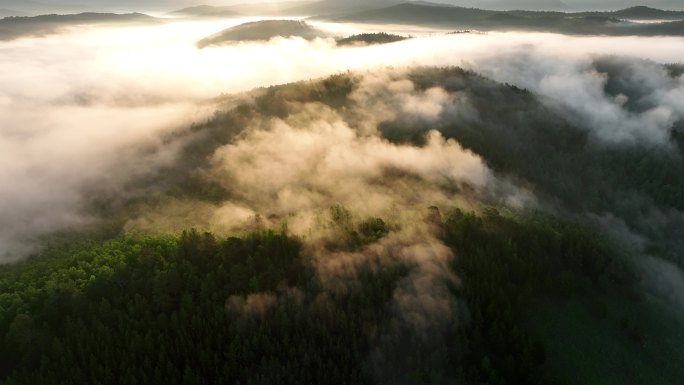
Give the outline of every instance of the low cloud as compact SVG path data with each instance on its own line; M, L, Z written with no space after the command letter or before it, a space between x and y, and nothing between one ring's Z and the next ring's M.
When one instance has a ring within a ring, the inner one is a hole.
M450 290L459 283L448 266L454 257L450 248L439 240L436 223L432 223L429 214L437 208L473 208L480 202L485 202L491 192L518 197L525 194L509 183L509 191L499 187L507 184L491 172L479 157L434 130L428 131L421 146L410 143L393 143L383 137L377 126L388 120L407 119L433 125L447 114L459 115L459 106L464 106L466 115L472 107L462 103L442 88L432 87L422 91L403 70L386 70L356 74L358 83L349 96L350 103L337 110L321 103L287 102L287 117L252 114L247 127L231 142L216 149L202 174L205 182L217 184L228 192L224 201L212 203L173 200L129 222L129 230L164 228L170 223L184 223L200 218L199 225L219 233L237 231L256 225L277 228L286 225L289 232L304 239L304 253L312 263L323 285L333 292L350 290L356 283L359 267L374 269L399 265L407 266L411 272L398 283L392 298L392 325L380 338L380 344L368 359L373 371L383 375L393 372L396 377L415 369L408 362L410 356L419 361L427 350L408 352L409 346L429 349L456 324L468 316ZM357 223L373 217L383 218L388 233L377 241L347 249L341 239L349 238ZM240 306L262 312L262 301L237 298L230 301L231 309ZM403 360L384 360L399 351L407 352ZM446 378L447 362L437 365L445 371L435 374ZM338 207L340 219L331 214L331 207ZM387 366L397 362L407 362L405 367ZM439 352L435 359L446 357Z
M605 76L591 63L593 53L623 54L665 62L680 61L677 49L682 43L682 38L572 37L548 34L494 33L487 35L432 35L438 31L422 31L419 38L382 46L359 48L337 48L333 40L275 39L267 43L247 43L197 50L195 42L205 36L244 21L171 22L155 26L110 28L75 27L43 38L26 38L0 43L0 71L7 76L0 77L0 148L0 178L3 221L0 233L0 254L4 260L24 255L33 238L90 221L82 211L86 191L106 187L123 193L125 181L170 162L176 151L161 140L159 134L205 117L214 106L204 101L219 94L328 75L335 72L360 69L376 71L375 86L370 75L363 87L385 86L382 69L388 66L441 65L464 65L494 78L533 90L548 99L550 106L582 120L604 142L662 144L669 128L682 115L682 79L666 79L662 73L648 69L651 84L668 83L648 96L650 108L641 112L629 110L629 96L605 93ZM441 159L427 158L424 149L390 145L376 137L360 142L362 135L372 135L377 123L389 114L430 126L432 121L457 114L464 120L478 118L466 99L439 89L415 90L410 82L392 78L383 96L373 91L365 96L361 91L353 97L370 103L365 117L358 115L358 120L345 122L334 119L307 123L312 130L305 132L313 146L327 135L337 135L347 148L322 148L338 152L339 161L349 167L356 161L344 151L376 153L369 161L375 166L385 161L384 173L397 168L409 174L431 173L429 184L464 175L452 175L442 166L462 152L457 144L431 133L428 146ZM247 134L245 143L236 143L233 152L245 151L256 144L258 135L281 141L304 130L298 121L280 121L264 132ZM318 199L316 189L334 189L313 179L314 189L300 197L284 189L275 199L294 210ZM359 168L369 175L345 175L330 159L323 165L361 184L371 180L374 171L357 161ZM240 204L218 207L233 214L239 223L256 209ZM361 200L367 206L387 207L380 187L374 187L377 191ZM339 31L360 32L384 27L339 25ZM225 150L216 155L215 160L234 156ZM224 214L214 221L230 226ZM415 160L416 164L408 168L402 158ZM275 183L289 175L270 175ZM283 164L298 164L281 154ZM400 157L390 162L380 157ZM379 104L367 96L379 97Z
M461 65L493 79L531 90L550 109L589 133L596 144L612 146L641 145L668 147L670 130L682 115L682 78L674 78L658 67L628 58L617 67L632 69L619 75L594 53L630 54L646 59L674 61L682 38L584 38L542 34L509 34L432 36L377 47L337 48L333 40L274 39L267 43L246 43L196 50L196 40L228 26L213 22L114 29L85 29L42 39L24 39L0 44L0 72L13 75L0 78L0 262L16 259L31 251L36 239L60 230L84 226L100 218L85 209L90 191L113 197L153 196L128 217L123 231L175 232L194 225L223 234L254 228L283 227L303 240L304 250L325 286L334 290L347 290L360 266L380 267L398 262L411 268L393 292L390 325L367 360L379 378L400 378L420 360L443 360L447 355L434 349L451 326L467 319L467 312L450 290L459 283L447 265L456 257L441 241L428 213L451 207L476 208L479 203L503 203L517 207L537 207L533 192L492 171L482 158L435 129L447 121L467 127L486 118L489 110L476 108L465 92L450 92L447 85L419 86L405 68L423 65ZM269 90L208 100L222 93L233 94L258 87L309 79L354 69L356 84L348 98L350 103L335 109L322 103L287 100L284 115L255 113L220 129L237 135L215 145L201 166L184 171L222 191L219 198L206 199L136 190L130 182L171 171L187 141L203 134L187 128L191 121L205 122L211 110L256 102L253 97ZM378 240L348 248L336 247L353 226L341 225L330 216L331 205L348 211L352 225L375 216L386 222L387 233ZM266 293L228 298L228 310L259 315L278 305L277 294ZM419 140L389 140L381 130L385 122L399 122L415 130ZM681 273L660 261L650 261L648 268L674 288L681 287ZM618 223L623 234L632 234L624 219L607 213L602 220L608 227ZM445 362L433 362L435 383L449 383ZM665 210L649 210L649 223ZM632 239L641 247L646 229ZM623 85L611 83L611 79L625 79ZM483 80L481 87L499 87ZM556 48L562 38L565 49Z
M641 95L637 102L645 107L638 111L628 109L629 97L623 93L612 95L606 92L610 74L601 71L596 65L600 58L590 56L580 59L569 59L565 57L551 57L542 52L531 51L492 56L477 62L476 66L486 75L498 80L524 87L544 97L546 103L579 127L586 127L598 141L609 144L668 145L673 124L682 118L682 107L677 95L684 93L684 81L670 77L661 66L645 65L646 62L630 59L623 59L620 64L620 69L633 69L629 73L639 76L623 79L625 83L633 87L651 84L651 94Z

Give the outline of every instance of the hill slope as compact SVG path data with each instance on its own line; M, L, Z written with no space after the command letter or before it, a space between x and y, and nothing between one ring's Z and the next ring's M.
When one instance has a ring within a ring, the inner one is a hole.
M221 109L208 120L169 134L160 146L179 145L178 158L154 175L141 175L130 187L155 186L147 197L102 196L93 213L114 222L109 233L56 237L40 255L13 266L0 266L0 382L8 385L53 383L236 384L364 383L433 384L435 377L469 384L488 383L602 383L617 378L635 384L676 383L684 374L682 351L681 325L658 300L641 288L638 272L625 254L632 253L609 241L581 213L608 213L624 219L633 230L653 206L684 211L684 163L659 148L602 145L591 140L587 128L573 124L531 92L456 68L419 68L369 73L343 73L323 79L270 87L218 100ZM450 157L466 149L482 158L494 179L504 174L527 185L541 201L553 203L554 218L537 210L513 209L493 191L491 196L455 172L467 159ZM140 226L171 221L176 214L184 227L201 227L214 220L214 209L229 221L238 214L237 206L255 211L231 236L190 230L169 235L142 235ZM596 71L605 75L606 93L644 100L649 91L615 57L591 62ZM657 254L667 233L656 228L642 240ZM306 210L315 214L299 236L291 232L299 214ZM672 152L682 155L684 139L671 132ZM435 116L424 106L429 100L449 107ZM362 210L390 201L381 217ZM681 245L681 218L671 235ZM176 208L185 201L196 217ZM664 247L681 255L684 247ZM626 103L624 108L646 108Z
M370 45L385 44L406 40L407 38L403 36L385 33L363 33L336 40L338 46Z
M219 32L201 40L198 43L198 47L203 48L212 45L216 45L234 42L247 41L266 41L276 37L301 37L305 39L312 39L325 36L325 34L302 21L286 20L267 20L255 22L245 23Z
M0 40L9 40L24 36L30 36L43 35L57 32L61 29L71 26L97 24L155 23L160 21L152 16L139 13L120 14L108 13L89 13L61 15L54 14L50 15L43 15L32 17L8 17L0 20Z

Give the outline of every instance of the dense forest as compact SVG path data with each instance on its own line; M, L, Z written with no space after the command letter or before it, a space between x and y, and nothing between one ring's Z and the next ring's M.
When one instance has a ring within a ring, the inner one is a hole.
M425 145L426 134L433 128L482 157L487 166L529 188L546 204L579 221L586 221L586 214L614 216L624 222L631 231L647 240L646 249L678 263L684 263L683 245L680 230L684 224L684 163L681 158L684 147L684 126L676 121L668 134L668 147L648 145L609 145L596 140L591 129L570 121L529 91L512 85L496 83L475 73L455 68L420 68L396 75L398 81L410 80L417 94L439 87L458 100L467 100L466 113L444 113L432 121L401 115L378 122L377 129L384 139L396 144ZM362 106L355 96L363 87L363 76L347 72L320 80L260 89L241 97L219 99L227 108L219 111L208 121L195 125L188 131L177 131L169 141L182 140L184 144L180 160L157 174L155 178L137 181L141 185L168 186L166 194L209 202L219 202L233 196L235 192L193 170L210 168L210 158L217 148L239 139L248 126L265 126L270 120L296 117L306 105L323 105L334 110L353 130L362 130L368 106ZM646 95L654 91L630 83L629 73L621 72L620 58L597 58L594 64L596 70L608 76L604 91L609 95L628 95L630 101L624 106L634 114L649 108ZM106 216L111 217L120 212L115 197L95 197L93 205L99 209L111 207ZM673 79L678 77L678 65L667 67ZM491 196L478 198L494 204L503 203ZM160 197L142 199L155 206Z
M590 295L606 286L628 286L633 278L608 243L594 234L569 223L534 214L526 215L501 214L494 208L486 208L481 215L455 209L438 219L444 239L458 256L449 267L463 279L451 289L467 306L469 316L446 331L441 347L427 346L392 323L391 296L396 285L413 267L402 264L360 264L353 277L347 277L344 291L335 290L319 279L298 238L287 233L264 230L225 239L191 229L180 236L122 236L103 242L57 242L39 256L15 266L4 268L0 274L0 334L2 338L2 375L6 384L247 383L373 383L379 369L368 359L381 338L391 338L407 366L380 375L400 383L451 383L459 379L474 383L511 384L540 382L545 355L542 340L522 324L529 304L539 300L561 301ZM356 223L352 231L372 237L371 242L384 235L381 219ZM623 336L636 344L648 337L628 328ZM607 317L606 309L597 304L597 317ZM332 208L329 221L341 221ZM344 245L353 248L366 247L358 242ZM444 362L444 368L434 367L435 362Z
M277 86L216 98L217 111L211 118L164 135L162 145L179 149L173 161L129 181L124 193L93 188L84 211L97 220L89 226L41 239L43 247L21 262L0 267L0 383L5 384L310 384L556 384L597 383L674 384L684 376L684 365L676 359L684 350L680 316L668 297L649 286L652 280L642 262L652 257L683 266L684 163L681 157L684 135L681 123L674 122L664 145L611 145L532 91L494 82L476 73L453 67L338 74L327 78ZM636 86L617 58L598 58L590 65L606 77L605 94L630 96L623 106L635 115L650 109L647 87ZM682 74L678 65L662 68L673 79ZM226 217L245 217L240 222L218 223Z

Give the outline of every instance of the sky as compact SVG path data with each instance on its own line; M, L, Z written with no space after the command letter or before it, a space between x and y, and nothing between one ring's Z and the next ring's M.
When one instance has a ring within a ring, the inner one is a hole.
M169 11L184 7L204 4L215 5L230 5L244 3L269 2L278 2L280 1L256 0L88 0L0 0L0 9L8 9L29 12L66 12L84 10L99 11ZM585 0L434 0L438 3L446 3L471 7L499 9L529 9L602 10L619 9L637 5L643 5L667 9L684 10L684 1L680 0L604 0L600 2ZM372 2L385 3L389 0L369 0L362 3L366 4ZM344 3L349 3L349 0L338 0Z

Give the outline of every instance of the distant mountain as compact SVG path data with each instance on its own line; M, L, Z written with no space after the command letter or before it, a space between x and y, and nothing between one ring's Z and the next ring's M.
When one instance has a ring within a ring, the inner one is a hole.
M217 45L234 42L247 41L266 41L276 37L301 37L305 39L312 39L326 36L323 32L302 21L286 20L266 20L264 21L252 22L239 25L235 27L229 28L203 39L198 42L198 47L202 48L213 45Z
M504 12L470 8L415 2L417 3L405 3L385 8L361 12L346 16L337 17L336 20L343 21L364 22L399 23L406 24L426 24L438 26L456 26L466 28L479 28L525 21L525 16L510 12Z
M384 8L408 2L415 4L450 6L459 6L465 8L477 8L502 11L521 10L548 11L563 11L576 10L585 13L590 10L599 9L594 15L600 14L604 16L633 19L661 18L674 19L680 16L667 15L668 11L664 11L654 8L643 6L634 7L615 12L602 11L607 10L620 9L629 4L628 0L621 2L617 0L610 2L601 2L602 6L596 4L590 5L585 1L581 4L574 0L443 0L421 1L397 0L358 0L286 1L249 3L250 0L244 0L246 3L212 7L207 5L185 8L175 12L182 13L188 13L194 16L219 12L234 12L245 15L322 16L336 15L341 16L376 9ZM648 4L662 8L683 9L681 5L669 7L667 0L649 0ZM16 7L8 8L21 9Z
M310 1L282 1L284 2L266 3L246 3L227 6L218 6L202 5L184 8L171 12L174 15L197 16L201 17L214 16L224 16L232 14L239 15L259 16L280 15L294 15L299 14L299 7L303 7L315 3Z
M626 15L646 14L643 8L631 9L613 12L595 13L568 13L548 11L497 11L422 3L405 3L389 7L333 17L335 21L367 23L390 23L464 29L476 29L488 31L499 30L516 30L553 32L571 34L636 35L664 34L669 35L684 35L684 29L678 23L656 24L642 24L625 22ZM676 20L681 12L654 10L663 18L668 17Z
M604 12L623 9L628 7L637 6L646 6L663 9L668 9L684 11L684 1L680 0L603 0L599 1L593 0L434 0L464 7L473 7L503 11L510 10L523 10L580 12L593 11Z
M539 10L543 11L556 10L564 10L568 9L568 5L564 2L559 0L500 0L482 5L489 9L506 10Z
M171 14L188 15L198 15L215 13L224 12L231 12L233 7L231 6L218 6L202 5L197 6L188 7L171 12Z
M10 40L25 36L39 36L58 32L61 29L69 26L93 24L114 23L152 23L159 22L159 19L140 13L119 14L107 13L79 13L81 14L57 15L55 14L30 17L7 17L0 20L0 40Z
M324 0L291 8L286 11L288 14L299 15L316 15L321 16L339 14L347 14L364 11L382 8L400 4L404 1L400 0L376 0L372 1L358 0Z
M89 11L97 9L108 9L111 7L99 7L93 3L97 0L86 1L76 0L42 0L38 1L28 0L0 0L0 7L9 9L23 13L16 16L33 16L52 13L76 13Z
M171 12L172 15L186 16L203 17L227 17L240 16L240 14L234 11L232 6L228 6L218 7L206 5L202 5L198 6L190 7Z
M312 1L284 1L280 2L245 3L233 5L227 8L231 11L245 15L260 16L279 15L294 14L290 10L294 8L312 3Z
M580 13L580 15L595 15L613 17L624 19L641 20L684 20L684 11L669 11L643 6L638 6L612 12L594 12Z

